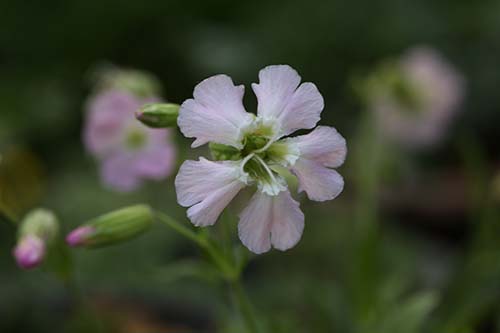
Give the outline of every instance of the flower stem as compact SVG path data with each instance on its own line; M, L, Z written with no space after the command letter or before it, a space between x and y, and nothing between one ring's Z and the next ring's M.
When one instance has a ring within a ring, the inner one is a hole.
M193 231L180 223L166 214L158 211L156 213L157 218L163 223L167 225L175 231L181 235L201 246L202 241L201 240L199 236Z
M214 245L210 240L188 228L166 214L157 211L156 215L159 220L181 235L197 244L200 248L204 250L210 259L220 271L224 279L229 283L233 298L247 329L247 333L257 333L259 332L253 308L240 281L240 276L241 268L235 260L228 260L220 248Z
M180 223L166 214L160 212L156 212L156 215L159 220L167 225L175 231L181 235L197 244L201 248L205 251L210 258L227 280L231 280L235 279L236 275L236 271L223 255L218 248L213 245L210 241L203 236L198 234Z
M257 322L253 308L243 287L241 283L240 279L235 279L230 285L233 298L244 322L246 327L247 333L259 333Z

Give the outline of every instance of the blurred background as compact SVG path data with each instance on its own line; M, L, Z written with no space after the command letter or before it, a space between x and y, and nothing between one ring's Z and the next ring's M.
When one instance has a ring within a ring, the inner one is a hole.
M0 140L3 204L23 216L31 207L42 206L52 209L59 217L63 234L90 218L113 209L144 201L187 223L185 209L177 205L172 176L162 182L150 182L134 193L118 193L101 186L96 163L83 147L81 137L86 100L92 88L91 70L107 62L122 67L146 70L158 76L166 99L177 104L192 96L193 86L208 76L224 73L246 87L246 110L255 110L256 102L248 84L257 81L258 70L270 64L290 64L307 81L314 82L322 92L326 105L320 124L334 126L347 139L349 152L346 164L338 170L345 178L345 190L338 199L324 203L311 202L301 195L301 206L306 216L306 228L300 244L288 252L275 251L253 258L244 274L244 282L261 321L269 332L411 333L416 332L463 333L500 332L500 177L499 153L500 139L500 1L357 1L260 1L95 1L4 1L0 1ZM66 259L75 266L75 284L67 285L47 267L25 272L17 267L11 252L16 242L16 227L4 216L0 217L0 332L34 332L244 332L232 310L223 284L191 264L200 251L161 224L131 242L97 250L72 250ZM380 165L363 119L370 111L353 89L353 81L372 72L384 59L398 57L415 45L426 45L438 51L465 78L465 93L457 113L440 141L423 149L390 148L389 144L380 149L392 156ZM178 166L184 159L209 154L206 148L191 150L188 141L177 132ZM76 288L86 301L85 310L76 306L70 288ZM226 214L235 221L239 211L237 202Z

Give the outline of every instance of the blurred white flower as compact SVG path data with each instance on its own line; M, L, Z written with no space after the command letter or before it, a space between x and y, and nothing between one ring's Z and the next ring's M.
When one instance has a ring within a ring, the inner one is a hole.
M416 147L432 145L441 139L459 106L464 94L464 78L436 51L427 47L415 47L404 54L398 61L385 63L367 81L366 93L369 107L375 112L377 122L383 135L392 140L405 146Z

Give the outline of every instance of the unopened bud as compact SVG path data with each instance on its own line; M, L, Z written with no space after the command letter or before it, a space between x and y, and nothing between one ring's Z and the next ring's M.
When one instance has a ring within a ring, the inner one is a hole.
M53 213L45 209L36 209L28 214L21 223L19 231L19 236L17 244L13 252L13 254L19 266L26 269L33 268L41 264L45 256L47 245L55 239L59 228L57 219Z
M125 241L138 235L144 231L152 224L153 218L153 214L149 206L143 205L136 205L105 214L94 219L88 222L74 230L66 237L67 244L74 247L78 246L91 247L97 247L109 245Z
M171 103L166 103L160 104L157 103L153 104L146 104L140 109L136 112L136 118L144 124L152 128L158 128L177 127L177 120L179 113L180 105Z
M13 254L19 267L24 269L28 269L36 267L41 264L44 258L45 254L45 244L43 240L36 236L32 235L27 235L20 238L13 252Z

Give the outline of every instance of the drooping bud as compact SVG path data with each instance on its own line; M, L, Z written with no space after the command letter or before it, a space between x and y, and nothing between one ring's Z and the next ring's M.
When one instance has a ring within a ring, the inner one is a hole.
M136 112L136 118L144 124L152 128L160 128L177 127L177 118L179 114L179 110L180 106L178 104L170 103L156 103L152 104L145 104L141 109Z
M153 214L151 208L146 205L135 205L108 213L100 216L84 224L71 232L66 238L67 244L73 247L81 246L86 247L97 247L110 245L125 241L138 235L143 232L152 224L153 218Z
M18 243L13 251L13 254L18 264L21 268L28 269L33 268L41 264L45 256L47 247L56 237L59 228L57 219L53 213L45 209L36 209L29 213L21 223L19 233Z

